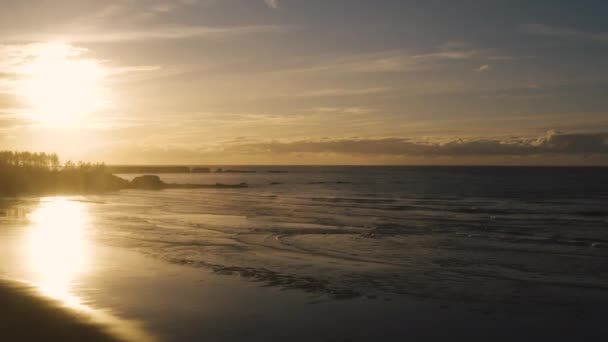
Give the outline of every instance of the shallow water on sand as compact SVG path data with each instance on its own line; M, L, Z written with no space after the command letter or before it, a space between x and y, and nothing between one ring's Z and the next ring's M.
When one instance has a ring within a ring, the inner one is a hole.
M604 169L388 168L280 168L288 173L268 173L277 167L256 167L256 173L160 175L168 183L249 183L249 189L187 189L155 191L131 190L102 195L12 201L4 206L5 217L1 220L2 276L37 282L45 293L73 306L77 304L106 309L125 319L140 321L161 339L258 340L296 337L300 340L371 340L381 331L387 341L415 337L505 338L504 327L520 329L531 335L558 337L606 333L598 319L608 312L608 174ZM566 321L569 327L547 332L544 324L562 325Z
M102 224L108 226L107 236L173 263L205 267L224 273L235 273L273 285L325 293L336 298L383 297L397 294L481 301L522 301L564 305L572 302L605 300L608 285L608 169L528 168L279 168L288 173L268 173L269 167L248 168L258 172L244 174L160 175L168 183L248 183L252 187L245 189L198 190L168 190L157 192L126 191L114 196L99 197Z

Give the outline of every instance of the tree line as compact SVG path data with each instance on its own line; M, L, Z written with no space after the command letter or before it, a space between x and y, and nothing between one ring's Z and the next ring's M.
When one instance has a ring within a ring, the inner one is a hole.
M24 166L35 167L43 167L57 169L60 165L60 160L56 153L34 152L0 151L0 165Z
M128 182L111 174L104 163L67 162L62 165L56 153L45 153L9 151L0 151L0 195L63 193L76 193L106 191L117 190L125 187Z

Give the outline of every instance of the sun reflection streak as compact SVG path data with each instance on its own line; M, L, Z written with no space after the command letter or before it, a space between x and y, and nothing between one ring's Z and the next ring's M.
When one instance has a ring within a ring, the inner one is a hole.
M84 303L82 299L74 293L74 289L80 276L93 271L92 267L93 255L93 243L90 237L91 221L88 206L82 202L71 200L65 197L50 197L41 199L41 205L27 216L31 223L27 231L26 238L25 251L29 268L33 271L33 281L25 281L35 287L44 295L57 301L71 309L75 310L99 324L121 340L130 341L157 341L156 337L149 335L139 322L121 319L108 310L96 309Z
M28 245L28 252L30 267L35 273L38 287L46 295L56 299L73 308L84 309L81 300L71 292L71 286L78 276L86 272L89 265L90 251L90 244L88 238L89 219L86 207L83 203L71 201L65 198L44 198L40 207L29 215L32 225L27 233Z

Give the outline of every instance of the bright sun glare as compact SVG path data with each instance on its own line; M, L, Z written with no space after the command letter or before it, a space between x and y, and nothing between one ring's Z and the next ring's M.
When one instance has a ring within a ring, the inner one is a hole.
M71 286L76 277L87 270L87 264L89 253L87 234L88 224L88 217L86 209L82 203L68 200L64 198L49 198L43 200L40 207L32 213L29 217L33 224L28 233L29 246L28 250L30 265L37 274L39 288L46 294L61 301L70 306L79 307L79 299L71 293Z
M40 122L53 125L70 125L83 119L85 115L103 108L106 103L102 82L108 71L100 63L94 60L79 58L81 51L67 44L61 43L48 43L39 45L34 54L34 58L23 67L22 72L23 77L18 90L30 107L33 118Z

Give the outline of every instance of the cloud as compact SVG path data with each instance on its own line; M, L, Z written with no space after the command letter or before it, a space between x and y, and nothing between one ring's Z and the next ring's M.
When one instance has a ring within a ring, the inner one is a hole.
M430 60L459 60L470 59L480 54L479 50L454 50L452 51L442 51L434 53L416 55L411 58L417 59Z
M295 153L367 155L420 156L520 156L543 155L573 155L608 154L608 133L590 133L568 134L551 131L544 136L537 138L522 138L506 140L492 139L455 140L441 143L424 142L403 138L364 139L310 140L287 142L272 141L228 146L226 152L244 154L288 154Z
M346 96L367 95L383 93L390 91L392 89L389 87L371 87L367 88L336 88L320 89L308 91L291 95L288 96L292 97L335 97Z
M280 4L279 5L279 0L264 0L267 6L273 9L278 9Z
M33 43L29 44L0 44L0 69L6 74L15 74L21 66L32 61L37 58L43 56L47 58L72 58L80 55L87 51L86 49L78 48L68 44L54 43Z
M590 32L581 30L574 28L558 27L540 24L527 24L529 25L524 25L520 28L522 32L535 35L580 40L592 41L604 43L608 43L608 32Z
M347 165L361 164L365 165L408 164L429 164L462 165L478 164L497 165L591 165L608 165L608 133L584 133L568 134L551 131L540 137L500 139L458 139L440 142L423 141L405 138L382 138L376 139L354 138L334 139L326 137L314 140L280 141L261 141L251 137L242 137L195 145L172 143L161 145L157 143L140 141L137 145L127 140L100 147L99 152L92 153L97 159L112 163L135 164L157 163L190 164L194 163L216 165L224 163L240 165L244 163L265 165L278 164L330 164Z
M0 129L3 133L3 135L10 131L12 131L28 124L28 123L21 122L17 121L4 119L0 119Z
M0 67L3 71L0 75L0 80L5 79L14 80L27 71L27 66L33 62L40 60L48 61L49 60L70 61L75 62L84 61L94 63L103 67L104 73L108 75L115 74L122 74L136 72L158 71L161 66L153 65L129 66L112 67L105 65L104 61L86 57L90 50L71 44L56 42L44 43L10 44L0 45Z
M386 72L405 71L422 70L430 68L434 63L458 60L468 60L481 57L482 51L474 49L469 49L450 47L442 47L439 51L421 54L411 54L404 51L397 51L394 55L381 56L353 63L350 67L352 71L369 72Z
M201 5L202 2L198 0L176 0L172 1L154 0L145 0L115 1L110 0L102 2L98 2L97 6L91 8L87 11L83 11L84 14L76 18L71 23L86 26L90 25L95 26L105 26L104 23L114 23L118 24L151 22L176 13L180 11L192 11L192 6ZM216 0L207 0L204 3L211 3Z
M361 107L316 107L312 108L312 112L320 113L335 114L368 114L377 111L371 108Z
M16 35L6 38L6 41L15 42L61 41L66 41L72 43L106 43L155 40L170 40L207 37L209 38L251 34L285 32L289 27L273 25L260 25L244 26L222 27L198 26L172 25L148 28L125 30L121 31L103 30L103 32L89 31L82 29L74 29L67 32L48 33L42 34L36 33Z
M308 69L312 71L317 70L331 70L341 72L371 73L415 71L428 68L422 59L417 60L414 56L404 51L387 51L383 52L350 56L346 56L335 58L329 62L323 61L318 66Z
M401 49L387 50L383 51L336 56L322 56L322 60L312 61L315 65L309 67L290 70L297 72L322 71L351 72L354 73L385 73L425 71L439 67L441 65L451 62L473 60L483 60L488 58L488 51L468 48L463 45L456 46L452 45L445 45L425 53L417 52ZM491 56L494 58L499 58L502 56Z
M474 70L476 71L482 73L480 72L485 72L491 70L491 66L486 64L484 64Z

